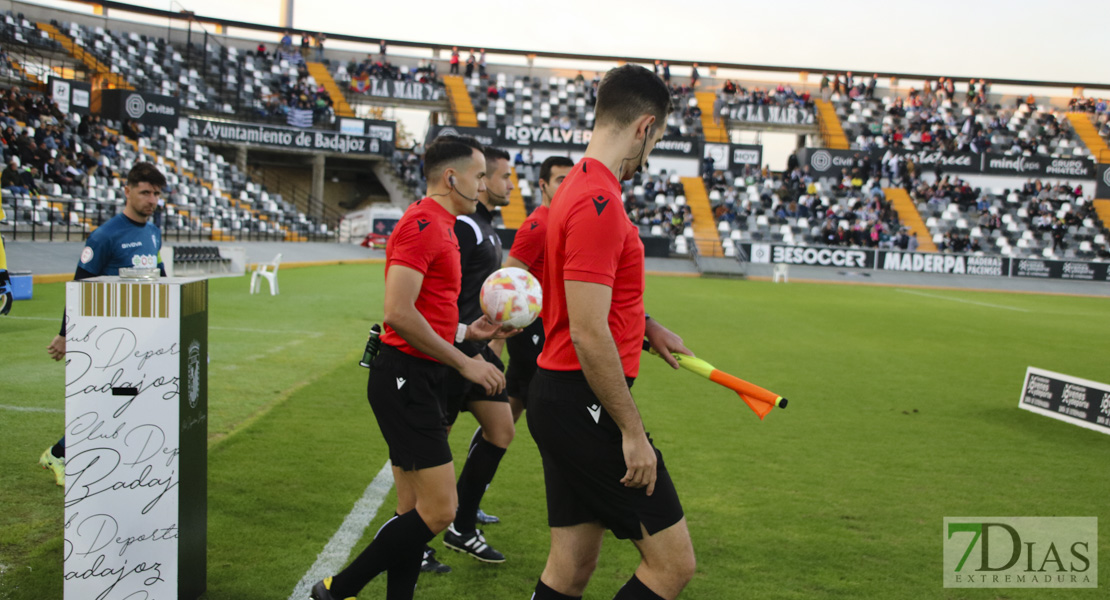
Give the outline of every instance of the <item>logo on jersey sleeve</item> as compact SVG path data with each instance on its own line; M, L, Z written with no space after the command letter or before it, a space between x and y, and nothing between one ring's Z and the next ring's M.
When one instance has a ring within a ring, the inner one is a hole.
M430 223L430 221L425 219L417 219L417 223L419 231L423 231Z
M94 252L92 248L86 245L83 250L81 256L81 261L84 265L88 263L94 258Z
M602 196L597 196L599 197L593 199L593 202L598 215L600 216L608 204L610 199L607 199Z
M534 221L531 223L530 230L534 230L538 225L538 222Z

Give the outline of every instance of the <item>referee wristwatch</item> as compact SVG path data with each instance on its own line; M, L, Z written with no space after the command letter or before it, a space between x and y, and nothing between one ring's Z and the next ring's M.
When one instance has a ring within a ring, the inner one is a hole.
M457 329L455 337L455 343L460 343L464 342L466 338L466 333L468 328L467 324L459 323Z

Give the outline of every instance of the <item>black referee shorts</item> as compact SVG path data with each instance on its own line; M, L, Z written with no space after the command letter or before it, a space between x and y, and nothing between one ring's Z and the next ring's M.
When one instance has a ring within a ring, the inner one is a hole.
M389 345L384 345L372 364L367 387L367 396L383 436L389 448L389 457L393 465L407 471L434 467L452 462L452 457L444 424L443 382L447 373L454 370L440 363L408 355Z
M626 488L620 481L628 471L624 460L621 431L596 398L581 371L557 372L538 368L531 384L527 418L529 429L540 451L544 470L549 527L564 527L599 521L621 539L642 539L641 523L650 536L682 520L683 511L675 488L659 451L655 449L657 460L657 480L653 494L648 496L645 488Z
M508 396L505 390L493 396L488 396L485 392L484 388L467 380L456 369L448 369L443 386L443 395L445 399L445 417L444 424L448 426L453 425L457 418L460 411L467 410L467 403L473 401L483 401L508 402ZM486 344L463 343L456 346L469 356L481 355L485 360L496 367L501 371L505 370L504 364Z
M528 389L537 367L537 359L544 346L545 338L542 320L538 318L520 333L505 340L510 360L506 375L506 392L508 396L527 401L528 396Z

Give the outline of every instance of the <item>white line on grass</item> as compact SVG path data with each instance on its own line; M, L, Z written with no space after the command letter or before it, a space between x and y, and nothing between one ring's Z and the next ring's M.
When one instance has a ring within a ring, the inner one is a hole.
M33 412L56 413L61 413L64 411L60 409L49 408L31 407L7 405L0 405L0 410L7 410L21 412Z
M6 316L5 319L30 320L36 320L49 321L60 322L61 320L56 318L48 317L41 317L19 316Z
M353 547L359 540L381 506L393 483L391 465L388 460L366 489L363 495L356 503L339 528L318 555L315 562L295 587L288 600L303 600L308 598L312 585L324 578L335 574L344 566Z
M970 304L987 307L1023 312L1031 312L1030 310L1016 307L987 303L979 302L963 299L932 294L916 291L903 289L899 289L900 292L926 297Z

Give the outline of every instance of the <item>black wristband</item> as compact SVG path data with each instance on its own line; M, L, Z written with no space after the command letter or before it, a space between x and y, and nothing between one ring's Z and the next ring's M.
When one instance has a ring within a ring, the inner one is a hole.
M650 314L645 313L645 324L646 322L646 321L651 319Z

